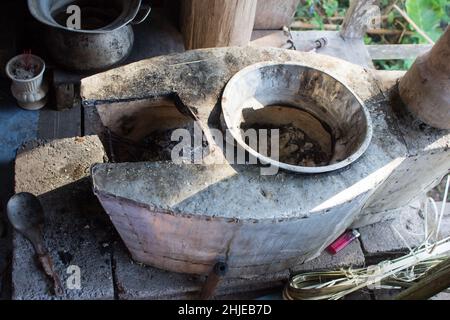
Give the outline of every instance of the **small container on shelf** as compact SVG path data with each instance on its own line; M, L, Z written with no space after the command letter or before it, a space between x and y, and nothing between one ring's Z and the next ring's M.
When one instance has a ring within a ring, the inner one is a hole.
M18 105L24 109L31 110L38 110L45 106L47 100L48 86L44 80L45 62L39 57L26 52L13 58L6 64L6 73L12 81L11 91L18 103Z

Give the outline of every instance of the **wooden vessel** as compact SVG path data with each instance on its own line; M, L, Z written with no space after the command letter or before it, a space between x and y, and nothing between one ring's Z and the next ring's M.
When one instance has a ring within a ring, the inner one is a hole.
M416 118L433 127L443 129L450 129L450 80L448 76L450 72L449 58L450 56L450 27L447 27L445 32L429 52L423 55L418 57L412 67L401 80L399 84L399 90L400 96L406 106L407 110L413 114Z

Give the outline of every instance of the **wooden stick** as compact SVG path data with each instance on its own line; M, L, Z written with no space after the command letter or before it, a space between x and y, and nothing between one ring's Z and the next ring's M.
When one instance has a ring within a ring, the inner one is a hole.
M369 29L366 33L373 35L399 35L404 31L400 30L393 30L381 28L379 29ZM295 21L291 26L291 28L295 29L299 29L310 30L318 29L321 27L318 25L312 24L299 21ZM340 25L330 24L324 24L323 26L325 30L330 31L337 31L339 26ZM415 33L410 31L406 31L405 34L409 35L413 35Z
M423 300L428 299L450 287L450 259L447 259L439 264L428 272L421 280L409 288L402 292L393 299L397 300Z
M386 15L387 15L392 11L393 7L398 1L399 0L391 0L389 4L384 8L382 13Z
M318 29L321 27L318 25L309 23L305 23L301 21L296 21L292 23L291 28L304 29ZM331 24L324 24L323 27L325 30L334 31L338 30L339 25Z
M414 59L418 56L430 50L432 46L428 44L395 44L391 45L388 44L384 45L365 45L373 61L374 60L379 60L402 59Z
M331 22L341 22L343 21L345 17L343 16L336 16L334 17L330 17L324 18L327 20ZM388 19L388 15L382 15L381 18L382 21L384 21Z
M407 22L423 37L431 44L434 44L435 42L418 26L417 25L407 14L406 12L405 12L395 4L394 3L393 8L397 11L398 11Z

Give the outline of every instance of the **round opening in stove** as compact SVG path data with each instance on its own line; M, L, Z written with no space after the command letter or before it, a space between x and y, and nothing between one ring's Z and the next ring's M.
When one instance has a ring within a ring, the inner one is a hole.
M286 63L264 62L244 68L232 78L225 89L222 99L223 116L228 130L239 145L262 162L270 164L286 170L303 173L318 173L334 171L349 165L360 157L365 151L370 143L372 135L372 126L369 113L362 102L345 84L326 72L296 63ZM248 142L248 132L251 128L259 136L257 145Z
M71 12L67 13L67 7L70 5L77 5L80 9L80 16L81 30L97 30L105 28L115 22L121 15L124 9L122 1L94 0L75 0L64 6L51 12L52 16L56 22L63 27L67 27L67 20L75 13Z

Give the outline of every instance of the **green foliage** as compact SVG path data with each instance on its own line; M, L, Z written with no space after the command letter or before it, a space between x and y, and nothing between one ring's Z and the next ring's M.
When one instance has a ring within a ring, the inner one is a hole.
M450 9L450 0L402 0L397 2L398 6L404 8L410 18L427 34L435 41L439 38L449 23ZM296 19L316 25L318 29L323 29L325 23L340 24L340 21L330 20L333 17L344 17L349 4L349 0L302 0L296 14ZM400 31L395 35L366 35L363 41L367 44L405 44L426 43L425 39L417 33L397 11L392 10L385 13L388 17L383 21L382 28L387 29L396 29ZM409 69L413 62L412 60L384 60L375 62L376 67L380 69L395 70ZM389 7L393 1L389 0L380 0L380 7L382 11ZM403 34L404 29L415 32L413 35Z
M321 2L323 2L322 6L325 11L327 17L331 17L335 15L335 14L338 10L339 4L337 0L324 0Z
M364 43L367 45L373 44L374 42L372 38L373 37L371 37L367 35L365 35L364 38Z
M323 29L324 25L326 22L327 18L344 15L346 7L342 5L347 1L329 0L302 0L297 10L296 14L296 18L303 20L307 20L308 22L318 26L318 29Z
M375 64L376 69L383 70L405 70L409 69L412 65L414 61L415 60L409 59L405 60L378 60L374 61L374 66Z
M392 11L388 14L388 18L387 21L389 25L392 25L394 22L396 16L394 12Z
M406 11L410 18L428 35L435 41L439 38L443 31L443 26L447 25L449 21L450 0L406 0L405 5ZM427 42L423 37L418 34L415 36L420 39L421 44Z

